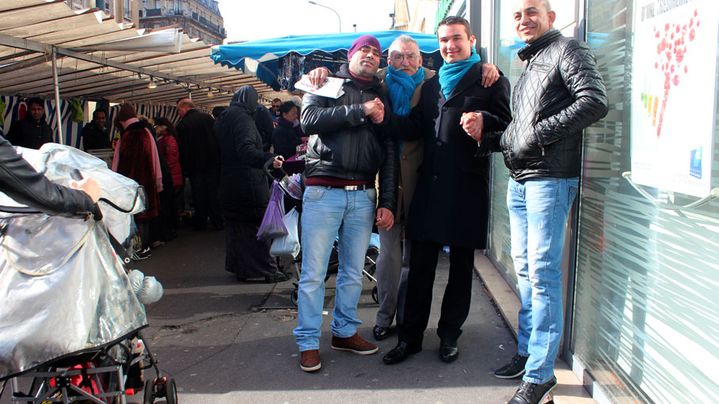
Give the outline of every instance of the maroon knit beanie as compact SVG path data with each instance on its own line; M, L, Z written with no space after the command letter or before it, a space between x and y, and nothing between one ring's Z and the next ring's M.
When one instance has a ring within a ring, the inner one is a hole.
M382 50L379 42L374 36L370 35L362 35L353 42L348 52L348 60L350 60L355 52L365 46L370 46L376 48L381 54Z

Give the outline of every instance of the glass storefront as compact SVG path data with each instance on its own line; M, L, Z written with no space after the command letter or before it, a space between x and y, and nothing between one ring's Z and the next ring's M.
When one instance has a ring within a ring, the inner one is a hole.
M610 110L607 117L585 131L583 171L576 233L576 265L569 278L571 296L567 314L571 328L565 335L569 361L580 365L596 384L595 397L613 402L683 402L690 403L719 402L719 384L713 371L719 367L719 292L719 201L715 199L694 208L676 208L700 199L665 187L638 186L645 192L641 194L623 174L632 170L632 159L644 151L637 148L637 139L645 132L631 132L638 114L654 113L651 101L638 108L633 100L636 79L648 74L645 60L636 60L637 51L658 49L657 44L637 35L637 23L674 7L706 7L710 2L695 0L668 2L645 0L554 0L551 4L558 14L555 26L568 36L575 35L576 27L587 28L578 37L585 38L597 56L598 65L607 85ZM489 255L511 287L516 285L511 259L506 201L507 171L499 154L493 156L492 195ZM514 2L494 0L494 14L482 18L494 18L494 61L514 85L524 67L515 54L523 45L516 39L511 11ZM712 86L714 95L698 99L686 97L685 125L679 132L688 139L700 128L691 106L715 105L711 119L710 161L711 188L719 187L719 141L716 103L718 86ZM719 83L716 70L706 81L708 85ZM704 53L716 60L717 49L703 49ZM694 12L695 20L713 21ZM684 69L685 73L693 71L696 65Z
M632 169L632 137L641 135L632 131L632 115L646 112L632 103L633 76L650 74L641 66L633 66L634 54L642 47L657 47L656 43L637 35L640 5L628 0L588 0L587 5L587 41L594 50L609 92L610 111L606 118L585 132L583 182L581 200L572 350L611 401L641 400L647 402L719 402L719 384L713 374L719 364L719 318L716 314L719 300L719 203L715 200L696 208L674 209L674 205L684 205L698 198L673 193L666 189L643 187L649 195L641 195L621 174ZM719 157L715 124L713 165L715 169L712 187L718 186ZM697 124L687 115L685 131L691 131ZM688 104L695 102L713 103L713 99L685 99ZM666 199L674 196L674 202L652 202L647 198ZM693 7L690 1L682 7Z

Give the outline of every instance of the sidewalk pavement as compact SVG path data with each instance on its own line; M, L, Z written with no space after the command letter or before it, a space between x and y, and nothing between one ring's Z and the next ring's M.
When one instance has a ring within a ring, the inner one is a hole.
M433 309L423 351L400 365L385 366L380 358L396 344L395 335L379 343L380 353L365 357L330 349L329 325L334 295L334 276L328 282L325 308L330 314L324 321L321 351L323 367L319 372L309 374L299 370L297 349L291 332L296 324L296 311L289 300L293 282L274 284L250 284L237 282L233 275L224 271L224 232L182 232L179 238L153 250L151 259L134 263L146 274L156 276L165 286L165 295L161 301L148 307L150 327L143 332L158 359L161 370L176 379L181 403L505 403L513 393L519 381L496 379L491 372L507 361L516 351L514 339L478 279L474 282L471 312L459 342L460 356L456 362L448 365L438 360L436 328L441 298L447 280L448 260L446 256L441 257L437 275ZM360 334L370 340L377 305L371 299L372 282L366 281L359 306ZM146 376L155 376L149 369Z

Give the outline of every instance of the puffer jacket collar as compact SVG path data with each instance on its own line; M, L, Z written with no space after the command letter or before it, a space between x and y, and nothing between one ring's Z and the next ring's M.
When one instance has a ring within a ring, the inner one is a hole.
M534 42L526 46L519 50L518 55L521 61L525 61L530 59L536 55L539 52L557 39L562 36L561 32L555 29L552 29L548 31Z

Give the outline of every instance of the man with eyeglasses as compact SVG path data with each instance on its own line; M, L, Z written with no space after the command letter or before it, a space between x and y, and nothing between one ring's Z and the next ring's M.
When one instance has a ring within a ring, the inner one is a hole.
M325 279L329 257L336 238L338 243L339 263L333 314L331 348L361 355L369 355L378 352L378 347L359 336L357 326L362 323L357 316L357 306L362 290L362 273L373 224L389 230L393 226L396 195L397 164L394 140L385 121L384 95L376 74L380 62L381 48L378 40L370 35L362 35L354 41L348 52L348 64L341 67L337 77L344 79L342 98L332 99L308 93L303 99L301 123L305 133L311 134L306 155L305 184L301 222L302 265L298 291L298 323L294 333L300 352L300 368L308 373L321 369L319 342L325 296ZM375 188L375 178L379 172L379 197Z
M422 162L423 148L423 139L418 138L399 142L399 159L400 169L398 181L398 195L394 226L390 230L379 229L381 250L376 265L376 274L379 305L373 330L375 340L383 340L391 334L391 326L395 318L398 325L402 319L402 300L400 296L400 281L403 267L408 269L410 243L404 242L405 226L417 180L417 172ZM416 106L420 98L423 84L435 77L436 72L422 66L423 61L418 44L411 36L402 34L394 40L388 49L388 68L378 70L377 76L381 81L389 96L389 106L395 116L408 117L412 108ZM482 82L484 86L489 87L499 78L499 73L495 65L483 64ZM314 69L308 74L312 83L318 86L323 84L329 72L325 67Z

